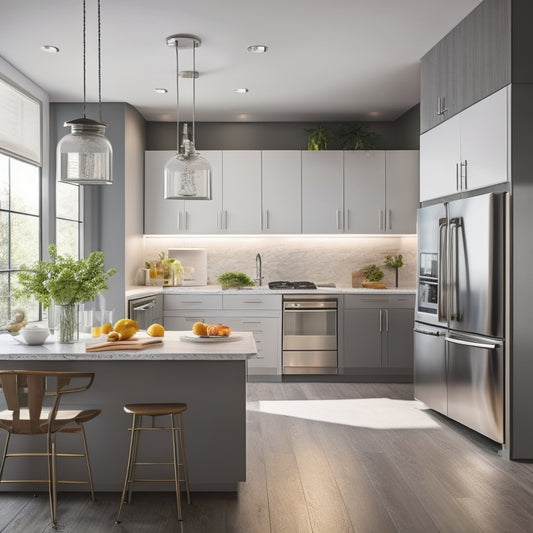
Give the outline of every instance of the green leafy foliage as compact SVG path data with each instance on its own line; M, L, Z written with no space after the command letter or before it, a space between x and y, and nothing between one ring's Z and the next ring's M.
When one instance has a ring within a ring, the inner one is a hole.
M218 277L217 280L223 287L240 287L253 286L254 282L250 278L249 276L243 273L237 272L226 272Z
M305 130L308 134L308 150L313 151L326 150L329 140L329 132L321 124L315 128Z
M382 280L384 276L384 272L379 267L373 264L361 269L365 280L369 281L373 281L377 282Z
M351 123L341 124L336 133L336 136L343 150L371 150L376 148L379 137L377 133L371 131L361 124Z
M385 266L391 267L394 268L399 268L403 266L403 258L401 254L400 254L396 256L392 255L387 255L385 259Z
M32 296L47 308L53 301L59 304L83 303L93 300L98 293L108 289L107 280L118 271L114 268L105 270L103 252L99 251L92 252L87 259L74 260L71 256L61 256L57 254L56 245L50 245L48 249L51 261L39 261L30 268L23 265L17 277L21 287L18 291L18 296Z

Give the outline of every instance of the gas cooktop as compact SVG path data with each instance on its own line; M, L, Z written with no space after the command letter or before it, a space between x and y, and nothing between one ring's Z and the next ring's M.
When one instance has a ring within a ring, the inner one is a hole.
M276 290L310 290L317 289L316 285L312 282L308 281L296 281L292 282L288 281L274 281L268 283L269 289Z

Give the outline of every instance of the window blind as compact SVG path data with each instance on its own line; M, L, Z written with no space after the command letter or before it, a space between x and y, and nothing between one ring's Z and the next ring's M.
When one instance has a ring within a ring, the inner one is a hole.
M9 155L13 155L30 162L35 163L40 166L42 162L41 155L41 103L34 98L0 78L0 151Z

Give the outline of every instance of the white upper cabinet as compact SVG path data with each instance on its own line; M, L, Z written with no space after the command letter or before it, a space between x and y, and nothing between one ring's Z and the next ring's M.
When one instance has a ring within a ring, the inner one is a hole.
M473 105L447 121L421 135L420 140L420 200L423 201L505 182L510 178L508 155L510 151L509 121L510 87L504 88Z
M217 215L222 209L222 151L202 151L201 155L210 162L212 169L211 179L212 195L212 200L164 200L164 167L167 161L177 153L174 151L146 151L145 156L145 196L144 200L145 212L144 232L148 234L167 234L190 233L208 234L217 232Z
M330 234L343 232L343 151L302 151L302 233L315 234L325 233Z
M296 234L301 232L301 219L302 151L285 150L281 151L262 151L262 227L263 233L281 234L285 233Z
M345 232L353 233L374 234L384 232L385 225L385 150L373 150L371 151L344 151L344 224Z
M248 150L244 151L223 151L223 207L220 224L223 231L229 233L252 234L261 233L261 151Z

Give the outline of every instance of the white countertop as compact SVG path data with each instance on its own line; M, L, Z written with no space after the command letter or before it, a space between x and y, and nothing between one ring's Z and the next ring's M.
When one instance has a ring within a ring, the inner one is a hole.
M104 361L113 360L188 360L197 361L244 360L257 357L257 349L252 332L233 332L227 340L208 340L204 342L189 342L180 340L180 336L192 336L191 331L166 331L163 340L163 344L148 347L141 350L123 350L92 352L86 352L86 344L106 341L105 335L98 339L91 338L88 334L80 334L80 341L70 344L57 343L51 334L42 346L31 346L26 344L20 335L15 337L9 334L0 334L0 360L100 360ZM146 332L139 332L135 337L147 337Z
M131 287L126 292L127 299L132 299L155 294L243 294L378 294L416 294L416 288L407 289L403 288L371 289L363 288L321 287L315 290L270 290L267 285L260 287L255 287L240 289L232 289L224 290L218 285L206 285L208 286L186 287L167 287L149 286Z

